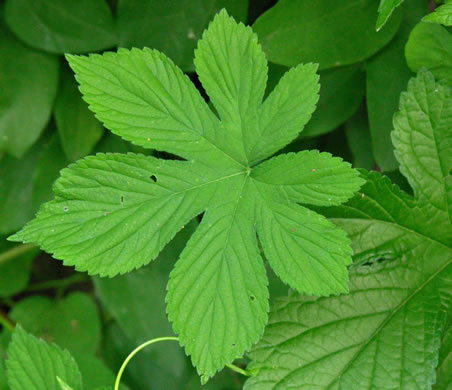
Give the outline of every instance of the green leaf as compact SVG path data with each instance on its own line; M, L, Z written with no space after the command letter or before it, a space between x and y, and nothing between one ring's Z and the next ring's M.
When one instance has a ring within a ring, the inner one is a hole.
M427 15L421 21L433 23L442 24L446 26L452 26L452 0L446 0L444 4L436 8L434 12Z
M30 278L32 263L32 261L38 251L39 250L32 250L4 263L0 261L0 297L10 297L22 291L28 284ZM8 242L5 237L0 237L0 253L9 250L17 245Z
M329 210L328 214L334 222L345 229L352 239L357 261L375 264L355 268L350 276L350 293L339 297L313 298L297 295L280 300L273 309L263 338L251 353L252 365L248 368L258 371L257 375L247 381L245 389L287 389L291 388L322 389L360 389L364 386L371 388L408 390L429 388L434 381L441 327L451 301L452 263L452 248L437 240L435 236L428 233L427 219L417 207L414 200L392 185L389 180L375 173L365 174L368 180L357 196L344 206ZM382 263L375 261L381 258L392 259ZM427 232L418 230L423 224Z
M393 40L384 48L374 56L368 60L366 67L366 99L372 143L372 151L378 166L384 173L398 168L398 163L394 155L390 134L393 128L392 118L398 107L400 94L405 88L412 74L406 63L404 56L404 49L410 33L413 28L427 11L427 3L423 0L411 0L403 3L402 9L403 13L403 19L399 31Z
M8 234L18 229L31 219L35 211L32 202L32 189L36 163L38 159L43 142L39 141L22 159L18 159L12 156L6 155L0 156L0 176L3 180L0 180L0 235Z
M8 387L7 382L6 371L4 365L4 360L0 360L0 390L9 390Z
M303 65L301 64L285 73L278 84L263 103L258 114L259 127L250 146L250 162L254 163L263 159L274 153L285 146L297 136L311 117L318 99L319 83L318 85L319 76L315 73L317 65L309 64ZM303 105L298 103L303 101Z
M75 353L74 356L80 371L82 375L84 388L87 389L94 389L107 384L113 384L115 380L115 376L111 370L105 364L105 363L95 356L89 353ZM121 385L120 388L121 390L125 390L127 387Z
M335 129L353 115L359 107L362 101L365 90L365 77L362 64L359 63L354 65L330 69L320 72L320 97L316 110L301 135L304 137L313 137L327 133Z
M25 153L37 140L49 121L54 100L57 92L58 80L58 58L31 49L20 42L0 23L0 74L0 88L2 92L0 96L0 151L6 151L16 157L22 157Z
M433 390L451 390L452 388L452 323L449 318L449 323L447 324L447 328L444 330L441 341L441 347L439 353L438 365L436 371L436 376L437 380L434 386L433 385Z
M452 98L451 89L444 83L436 82L432 74L424 70L418 73L417 77L411 80L408 85L408 91L402 94L400 102L400 110L394 117L394 130L392 134L393 143L396 149L395 154L400 164L400 170L408 180L423 210L430 218L429 224L438 237L452 237L452 232L448 231L451 221L450 217L451 203L447 197L452 191L451 181L452 159Z
M356 196L344 205L322 210L333 222L346 231L351 239L355 256L350 275L350 293L339 297L311 298L297 294L279 301L273 309L263 338L251 353L252 362L249 368L258 374L247 381L245 389L345 389L350 390L368 388L409 390L414 389L430 389L435 380L435 369L437 364L446 360L448 352L439 351L442 333L446 331L447 319L452 303L452 224L446 211L431 207L436 198L446 199L445 187L437 183L430 200L426 199L425 187L431 189L432 183L443 179L439 166L452 167L448 155L441 152L445 140L450 140L450 125L443 125L444 120L450 120L450 89L435 81L430 73L423 71L409 83L408 90L401 98L400 110L395 119L394 145L404 173L414 187L416 198L411 197L392 184L389 179L375 172L361 173L367 181ZM428 160L428 171L424 165Z
M36 218L10 239L37 243L54 257L89 273L110 276L128 272L151 262L182 227L195 217L203 213L202 222L188 242L170 276L167 298L169 318L204 382L226 364L241 356L261 335L267 319L268 302L267 279L257 240L255 226L262 223L257 212L271 200L275 208L285 207L284 218L300 202L322 204L337 204L350 198L363 182L350 166L327 154L307 153L285 156L292 162L289 171L280 156L257 166L297 136L311 115L318 97L318 78L314 64L300 65L287 73L262 105L267 65L252 29L237 23L223 10L210 25L198 47L195 61L202 84L212 100L221 120L213 113L189 79L164 55L154 50L126 50L87 57L68 56L91 110L115 133L139 145L172 153L187 161L167 160L136 154L99 154L84 159L66 168L54 186L55 199L43 205ZM300 290L309 293L336 294L346 290L347 265L350 261L349 243L342 234L313 212L304 220L303 233L285 231L286 239L295 240L290 249L292 258L321 264L334 270L334 277L317 267L303 269L303 277L294 277L289 281ZM307 257L302 246L309 241L323 245L325 232L335 237L329 247L334 251L333 256L319 249ZM280 161L286 181L271 183L270 169L277 169ZM266 255L274 258L274 251L284 253L284 243L279 241L277 249L267 245ZM310 277L319 282L317 287L305 283ZM299 179L297 168L307 173ZM268 233L264 225L259 236ZM217 55L222 61L210 62Z
M104 49L114 46L117 40L115 30L115 22L108 5L104 0L85 0L74 2L70 0L41 0L37 1L23 0L8 0L5 5L5 18L9 27L19 38L32 47L53 53L63 54L68 53L82 53Z
M6 363L8 382L11 390L62 390L57 380L57 376L70 386L74 390L82 390L82 384L81 376L76 363L68 351L62 349L55 344L48 344L27 333L19 326L17 326L10 344L8 348L8 358Z
M64 72L62 78L59 93L58 93L54 112L56 124L63 149L68 160L72 162L77 160L89 154L102 136L103 132L103 128L101 124L89 110L85 102L83 101L76 82L73 77L69 72Z
M260 185L264 185L267 192L278 194L280 199L287 199L291 201L306 204L328 206L341 204L351 197L356 190L356 183L364 184L358 176L358 172L349 168L350 164L343 162L341 158L335 157L328 153L320 153L316 151L303 151L298 153L290 153L277 156L264 162L255 169L252 175Z
M379 31L384 25L392 14L396 8L402 4L403 0L380 0L380 3L378 9L378 16L376 24L376 31Z
M52 188L53 184L58 177L60 172L69 162L65 156L57 133L55 132L44 143L41 150L38 158L35 164L35 169L32 182L32 206L34 210L39 208L40 205L53 198L53 192Z
M197 41L201 36L202 31L207 27L208 23L217 12L224 8L239 21L245 21L247 13L248 0L215 0L211 1L199 0L179 0L168 2L164 2L156 0L119 0L117 12L119 36L119 46L127 48L135 47L139 48L151 47L163 52L169 57L183 70L187 72L194 70L193 59L193 53ZM170 27L171 33L167 32ZM180 16L183 11L183 17Z
M80 89L91 109L107 128L123 138L143 147L166 151L180 156L186 159L199 159L205 161L217 159L219 164L230 163L234 161L224 150L215 145L214 141L218 135L218 120L210 110L198 91L187 76L160 52L145 48L144 50L132 49L133 50L119 49L117 53L108 52L101 55L91 55L87 57L67 56L69 62L76 75L77 81L81 84ZM219 150L223 152L221 156L217 155Z
M258 18L253 27L258 35L268 59L275 63L293 67L301 62L318 62L322 69L355 63L363 60L374 54L391 40L396 33L401 20L401 13L396 11L390 21L377 33L374 27L378 4L375 0L368 0L344 2L333 0L282 0Z
M10 312L9 316L23 327L27 331L50 342L54 342L73 353L92 353L96 352L100 342L101 325L97 307L91 298L84 293L78 292L73 292L62 300L56 301L45 296L35 295L25 298L16 304Z
M353 166L356 168L372 169L375 163L372 151L372 143L368 120L364 107L362 107L356 114L345 123L345 132L348 144L353 155Z
M452 34L448 32L446 28L436 24L421 22L413 29L405 48L405 54L408 66L415 72L425 67L432 72L437 79L444 79L448 81L449 85L452 85Z

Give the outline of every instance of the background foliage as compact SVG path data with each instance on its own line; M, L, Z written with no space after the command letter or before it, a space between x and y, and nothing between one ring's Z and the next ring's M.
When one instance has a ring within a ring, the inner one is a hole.
M0 358L5 358L12 327L17 322L28 332L67 349L73 356L82 374L85 389L92 389L110 383L123 360L136 345L150 338L173 334L163 304L169 272L197 222L186 227L151 265L112 279L93 278L77 273L30 246L17 247L5 239L32 218L40 205L52 197L51 186L62 168L83 157L98 152L148 152L106 132L82 100L73 76L62 54L76 54L145 46L161 50L186 72L203 92L194 73L193 50L207 24L220 9L224 8L239 21L252 25L258 35L270 64L267 95L289 67L308 62L319 63L321 90L317 109L299 139L285 148L284 152L317 149L341 156L356 167L380 171L410 194L414 192L399 169L400 160L395 157L390 134L394 128L393 115L399 108L400 93L407 90L408 81L420 68L428 68L437 80L445 80L444 89L452 86L452 65L451 4L448 0L432 14L436 3L425 0L371 0L342 2L334 0L193 0L158 1L154 0L83 0L9 0L0 2L0 320ZM182 349L174 343L156 345L140 353L128 367L124 382L130 389L200 389L199 379ZM308 298L293 295L269 270L271 303L280 297L291 295L284 303L275 303L271 329L276 328L281 318L294 319L292 311L312 313L314 319L318 314ZM443 344L438 359L438 389L452 389L450 317L444 327ZM202 388L209 389L241 389L245 379L235 373L223 371ZM360 263L395 260L383 247L360 249L354 240L354 247ZM388 181L370 174L370 183L362 191L371 197L392 189ZM347 221L347 211L337 209L327 214L353 237L354 229ZM354 273L352 279L353 289L360 291L362 285L375 282L366 269ZM3 363L0 359L0 390L8 390ZM270 330L263 339L273 343L279 332ZM423 250L405 237L407 251ZM259 345L251 356L257 361L263 360ZM22 333L16 336L33 346L34 340ZM354 305L346 296L333 305ZM402 219L420 210L407 210L405 215L392 217ZM418 286L413 275L413 284L406 287L417 290ZM59 350L49 350L48 354L60 354ZM254 389L254 379L246 385ZM425 262L431 258L421 252ZM412 389L408 382L402 389ZM451 253L442 252L445 259ZM247 358L237 364L247 364Z

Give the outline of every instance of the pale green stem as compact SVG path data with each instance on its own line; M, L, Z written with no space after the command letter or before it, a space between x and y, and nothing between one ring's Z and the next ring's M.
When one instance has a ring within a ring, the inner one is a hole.
M144 343L139 346L129 354L127 358L126 358L118 372L115 383L114 388L114 390L119 390L119 386L122 375L126 367L132 358L140 351L146 347L152 344L162 341L179 341L177 337L159 337L161 338L156 338L148 341Z
M242 375L250 377L252 376L251 372L248 371L239 367L234 365L235 364L226 364L226 368L227 367L233 371L234 371Z
M23 254L36 248L37 247L33 244L22 244L16 246L1 253L0 254L0 265L9 261Z
M146 347L152 344L162 341L179 341L178 337L159 337L161 338L156 338L148 341L142 344L130 353L123 363L118 372L114 386L114 390L119 390L119 386L121 378L126 367L132 358L140 351ZM226 367L236 372L245 376L252 376L252 373L248 371L236 366L232 364L226 364Z

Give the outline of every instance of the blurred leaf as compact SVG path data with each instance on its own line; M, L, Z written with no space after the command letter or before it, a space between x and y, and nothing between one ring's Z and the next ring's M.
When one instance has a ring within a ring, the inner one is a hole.
M345 134L351 151L353 156L353 166L356 168L364 168L370 170L374 164L374 158L372 152L372 145L368 122L368 118L366 114L366 111L363 106L358 112L345 123Z
M4 150L17 157L21 157L33 144L37 140L49 121L52 107L57 92L59 63L56 57L30 49L19 41L0 23L0 145L0 151Z
M6 373L3 360L0 360L0 390L7 390L9 389L7 383Z
M185 227L167 246L151 265L112 279L108 278L94 278L97 294L107 309L111 313L127 336L136 346L150 339L157 337L174 335L166 314L165 301L166 289L169 273L180 253L194 229L194 222ZM164 367L165 375L180 377L185 368L186 360L184 350L176 343L157 343L148 349L148 354L155 363Z
M61 390L56 377L60 377L64 382L68 384L75 390L82 390L82 384L81 376L75 361L68 351L62 349L55 344L49 344L27 333L18 325L13 335L13 339L8 348L8 358L6 362L8 382L12 390Z
M82 96L78 89L78 86L71 71L65 71L61 79L60 89L56 101L54 114L56 123L62 146L68 160L72 162L84 157L90 153L95 145L103 135L103 127L101 123L88 108L87 103L82 100Z
M387 46L368 61L367 66L367 92L366 99L372 143L373 154L380 169L384 172L398 169L398 164L394 155L390 134L393 128L392 120L394 112L397 111L400 93L404 90L412 73L406 64L404 57L404 48L412 29L427 11L427 4L425 0L411 0L404 3L402 7L403 13L403 20L396 36Z
M312 117L301 134L302 137L313 137L327 133L335 129L349 118L360 107L365 90L365 76L362 68L362 64L354 64L354 65L331 69L320 72L320 98Z
M397 11L380 32L375 31L375 17L378 6L376 0L347 1L327 0L281 0L272 8L259 17L253 26L257 34L269 61L288 66L294 66L300 63L318 62L323 69L360 62L375 53L391 40L396 33L401 20L401 13Z
M33 209L37 209L43 203L53 198L53 193L52 188L54 181L58 178L60 170L67 166L69 162L66 158L61 146L58 134L54 133L43 146L36 164L36 168L33 180L32 193L32 203Z
M32 205L32 187L35 168L43 142L40 141L21 159L6 155L0 156L0 235L4 235L18 230L34 216L34 209Z
M446 26L452 26L452 0L446 0L445 4L442 5L435 9L435 11L426 16L422 20L425 22L435 23L442 24Z
M74 357L82 374L84 389L91 390L102 386L109 385L113 386L115 380L115 376L111 370L99 359L93 355L85 353L75 353ZM125 386L121 386L121 389L125 389Z
M380 2L378 10L378 18L376 24L376 30L379 31L387 21L396 8L405 0L380 0Z
M82 53L96 51L113 47L117 42L115 30L115 22L107 3L103 0L7 0L5 7L5 16L6 22L13 32L22 40L32 47L57 54L72 53Z
M141 48L145 47L154 48L164 53L174 61L183 71L189 72L194 70L193 60L195 47L203 31L216 13L223 8L226 8L230 15L234 16L238 21L245 21L247 14L248 0L168 0L164 1L158 0L119 0L117 15L118 19L119 39L119 46L128 48L135 47Z
M39 250L36 248L4 263L0 263L0 297L8 297L16 294L22 291L27 286L30 277L32 262L33 258ZM5 237L0 237L0 253L17 246L17 243L16 245L7 241Z
M49 297L36 295L30 296L17 303L9 313L10 317L28 331L50 342L54 342L63 348L66 348L73 353L94 353L97 349L99 345L101 336L100 321L96 305L93 301L87 294L79 292L74 292L60 300L53 300Z
M450 85L452 85L452 34L445 28L440 25L429 23L421 22L413 29L405 48L405 54L408 65L415 73L421 68L425 67L433 73L436 79L440 80L443 79L447 80Z

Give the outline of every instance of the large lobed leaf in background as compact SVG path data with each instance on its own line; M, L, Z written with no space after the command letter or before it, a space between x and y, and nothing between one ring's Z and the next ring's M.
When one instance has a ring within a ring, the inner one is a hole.
M267 63L253 30L235 22L224 10L214 20L199 43L194 57L197 73L221 120L210 109L190 80L164 55L154 50L126 50L87 57L68 56L85 99L101 121L113 132L138 145L172 153L187 161L167 160L135 154L100 154L86 158L64 170L54 186L55 199L43 205L37 217L11 240L37 243L56 258L83 271L104 276L112 276L130 271L150 262L185 224L199 214L204 213L201 224L188 242L170 276L167 299L169 318L204 382L226 364L239 357L260 337L267 320L268 301L267 278L256 240L256 230L267 258L278 276L296 290L310 294L329 295L347 291L347 266L351 260L351 250L346 234L320 215L297 203L323 206L336 205L348 200L363 182L349 164L329 154L312 151L280 155L261 163L295 138L309 119L318 99L318 78L315 64L300 65L288 72L262 104L267 78Z
M431 73L423 71L409 83L408 91L402 95L400 109L395 118L394 145L402 170L415 190L415 198L404 193L387 179L375 172L362 174L368 180L358 194L345 205L328 209L325 213L338 225L345 229L352 238L356 263L365 266L354 266L350 278L350 293L339 297L314 298L298 295L282 300L274 307L263 338L251 354L253 361L251 367L259 373L247 381L245 389L345 389L350 390L367 388L386 390L397 388L403 390L430 389L435 380L435 368L438 362L441 337L450 316L452 293L452 224L450 218L451 204L451 159L452 99L450 89L442 83L436 83ZM447 361L448 351L441 351L440 362ZM445 367L437 375L449 375ZM439 376L438 382L445 380Z

